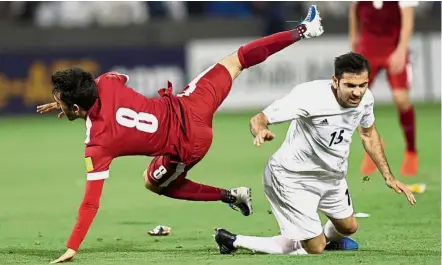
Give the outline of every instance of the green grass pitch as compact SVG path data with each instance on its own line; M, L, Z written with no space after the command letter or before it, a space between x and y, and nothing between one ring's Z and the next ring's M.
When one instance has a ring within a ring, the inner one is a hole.
M358 170L362 156L362 147L358 135L354 136L350 160L348 179L355 211L371 213L371 218L359 219L360 229L354 237L360 244L360 250L356 252L328 252L321 256L276 256L253 254L242 250L234 256L220 256L212 237L215 227L223 227L238 233L262 236L272 236L278 234L279 230L273 216L268 213L269 206L263 194L262 172L268 156L277 149L284 138L287 125L280 125L273 128L277 136L276 140L260 148L254 148L248 129L248 121L253 113L229 114L217 114L214 124L215 137L211 150L203 161L190 172L189 178L196 181L228 188L246 185L253 188L255 214L246 218L221 203L201 203L174 200L149 193L143 186L142 172L150 159L143 157L128 157L116 159L111 168L111 177L106 182L100 210L74 264L242 264L440 264L441 250L440 218L441 204L441 156L440 152L441 140L440 105L418 105L416 109L418 130L417 134L421 165L419 176L407 179L396 176L407 183L422 182L428 185L426 193L417 195L417 205L410 207L405 197L396 194L385 186L378 172L365 182ZM85 170L83 157L85 133L82 120L72 123L52 117L9 117L0 119L1 166L0 171L0 264L46 264L63 253L65 243L76 220L77 209L82 198L85 181ZM378 127L386 142L386 152L394 172L398 174L403 155L404 144L395 109L391 106L378 106L375 111ZM149 237L146 232L160 223L172 227L172 235L165 237Z

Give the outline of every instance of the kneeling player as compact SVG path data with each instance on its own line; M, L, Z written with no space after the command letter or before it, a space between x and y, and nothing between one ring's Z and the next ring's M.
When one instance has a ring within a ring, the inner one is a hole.
M166 89L160 90L161 98L146 98L125 85L129 77L116 73L106 73L94 80L91 74L76 68L54 73L52 77L53 91L55 102L38 107L38 112L43 113L56 109L61 109L60 117L64 115L70 120L85 119L87 131L85 156L87 168L87 182L85 195L79 210L78 219L67 245L68 251L53 263L72 260L84 238L98 210L104 182L109 176L109 168L113 159L122 156L137 155L156 156L144 173L145 185L148 189L162 195L177 199L199 201L222 201L240 209L245 216L252 212L250 190L246 188L227 190L196 183L186 178L187 172L203 158L209 149L213 138L212 121L214 113L228 95L233 81L243 70L263 62L271 55L302 39L316 37L323 33L320 17L316 7L312 6L305 21L293 30L278 33L252 42L243 46L236 52L222 60L199 75L177 96L172 95L171 85Z
M267 125L291 121L285 140L279 150L269 159L264 174L265 193L270 203L272 211L281 229L281 235L273 237L259 237L236 235L222 229L217 230L215 239L219 246L221 254L228 254L240 248L271 254L320 254L326 249L357 249L359 245L348 237L357 231L358 225L353 213L352 203L346 180L348 157L351 138L358 125L362 127L360 134L363 141L364 148L374 161L385 179L387 186L399 193L405 194L411 205L415 203L415 197L402 183L395 179L391 172L381 145L380 138L374 124L375 118L373 112L374 99L372 93L367 89L370 72L369 65L364 57L353 52L336 58L334 80L321 80L305 83L295 87L286 97L273 103L262 112L251 119L251 132L255 138L254 143L258 146L274 138L274 134L268 130ZM322 228L317 211L319 208L329 219Z

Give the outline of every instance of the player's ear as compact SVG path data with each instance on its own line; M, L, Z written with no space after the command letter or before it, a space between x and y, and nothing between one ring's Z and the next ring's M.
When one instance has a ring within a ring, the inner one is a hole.
M75 103L72 107L72 110L75 115L78 116L80 115L80 110L81 110L79 106L76 104Z
M332 77L333 83L333 88L336 89L337 89L338 85L338 78L337 80L336 76L333 75Z

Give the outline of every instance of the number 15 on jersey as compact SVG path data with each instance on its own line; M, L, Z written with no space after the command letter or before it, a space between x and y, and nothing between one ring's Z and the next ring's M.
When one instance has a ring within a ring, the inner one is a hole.
M332 144L338 144L342 142L343 140L343 136L341 135L345 132L344 131L343 129L338 132L336 131L331 134L331 138L332 137L329 144L329 146L330 148Z

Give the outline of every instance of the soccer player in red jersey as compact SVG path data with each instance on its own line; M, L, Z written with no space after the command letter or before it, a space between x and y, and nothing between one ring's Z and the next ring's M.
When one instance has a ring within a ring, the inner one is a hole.
M278 33L252 42L241 47L235 52L200 74L177 96L173 96L170 82L168 88L160 90L161 98L146 98L125 85L128 80L127 76L113 72L105 73L94 80L91 74L77 68L55 72L52 76L54 102L37 107L38 113L45 113L54 110L61 110L59 117L66 116L69 120L82 119L86 120L86 142L85 154L87 173L87 183L84 197L79 209L77 222L67 243L68 250L59 258L52 262L56 263L73 260L98 210L104 181L109 177L109 167L113 159L121 156L138 155L155 156L143 175L146 188L158 194L177 199L197 201L222 201L240 209L244 216L252 212L251 205L250 190L246 188L227 190L192 182L186 178L187 172L202 159L209 150L212 140L212 122L214 113L230 92L232 82L243 70L263 62L271 55L302 39L315 37L324 33L316 6L311 6L307 18L293 30Z
M374 79L381 69L386 69L388 81L392 90L394 101L399 113L399 118L405 138L406 144L406 150L400 172L404 176L413 176L417 173L419 165L415 141L415 113L409 97L410 82L412 73L409 58L409 42L413 33L414 19L414 8L418 5L417 1L362 1L358 2L353 2L350 9L349 20L350 38L352 49L366 57L370 63L371 69L370 84ZM366 152L361 168L362 173L366 175L372 174L376 170L376 166Z

